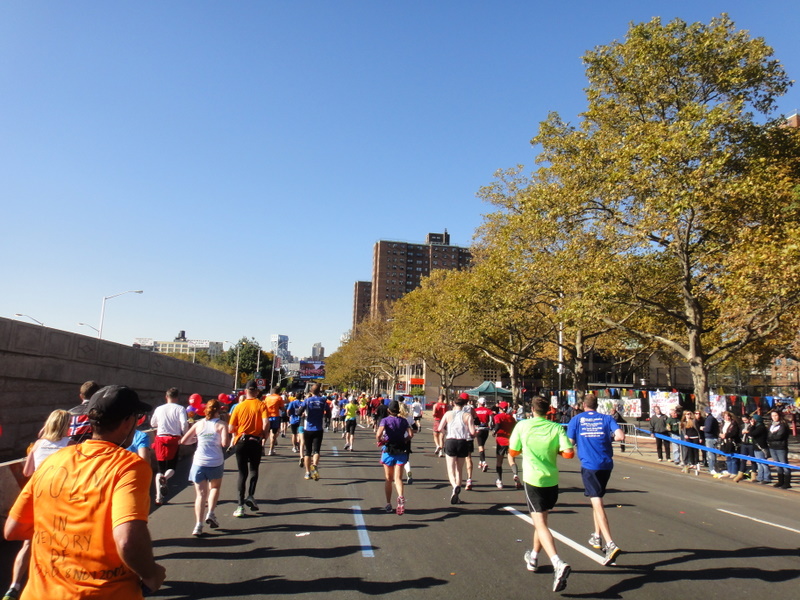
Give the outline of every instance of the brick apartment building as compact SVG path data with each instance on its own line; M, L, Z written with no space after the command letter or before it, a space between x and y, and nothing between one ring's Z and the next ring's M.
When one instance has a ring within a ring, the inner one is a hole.
M354 300L353 327L368 316L374 317L380 315L384 308L418 287L423 277L430 275L431 271L437 269L463 269L471 263L472 255L468 248L450 245L450 235L445 229L445 233L428 233L424 244L419 244L387 240L381 240L375 243L373 251L373 269L371 282L359 281L354 284Z

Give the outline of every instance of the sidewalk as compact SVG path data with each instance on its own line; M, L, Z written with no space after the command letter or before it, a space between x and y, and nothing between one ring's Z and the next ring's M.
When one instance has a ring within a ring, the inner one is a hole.
M658 467L680 470L681 466L675 464L667 458L662 462L658 462L657 457L655 439L648 434L638 430L636 436L626 430L625 452L621 452L619 443L614 443L614 452L615 458L621 457L627 459L639 461ZM789 441L789 453L788 464L800 467L800 436L796 437L790 436ZM792 487L787 491L800 493L800 470L792 470ZM634 426L641 430L648 431L649 425L645 420L638 424L628 423L629 426ZM703 464L700 473L705 476L711 477ZM719 480L734 483L731 478L724 478ZM750 483L749 480L744 480L740 483Z

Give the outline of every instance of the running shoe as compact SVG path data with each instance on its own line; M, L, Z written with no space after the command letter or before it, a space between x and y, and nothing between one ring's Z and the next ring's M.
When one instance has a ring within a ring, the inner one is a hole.
M318 481L320 479L320 475L318 469L315 465L312 464L310 473L311 477L314 481Z
M349 445L345 445L344 448L345 451L349 450L350 446Z
M270 451L269 449L268 456L272 456L275 455L275 451L271 449Z
M596 549L602 549L602 541L600 535L594 532L590 536L588 543L591 546Z
M167 469L164 474L164 476L165 480L169 480L171 478L175 475L175 473L174 469Z
M209 525L210 527L214 529L219 527L219 523L214 513L213 512L209 512L206 516L205 523Z
M410 470L407 474L406 483L406 485L410 485L413 484L413 478L411 473Z
M304 460L302 456L301 456L298 462L298 466L301 468L305 467L304 466Z
M603 549L605 557L603 563L604 567L610 565L619 554L620 554L621 550L614 542L609 542Z
M557 566L554 566L554 577L553 592L559 592L565 589L567 584L567 580L571 572L571 568L567 563L562 560Z
M258 506L253 496L249 495L246 499L245 502L246 506L250 508L253 511L258 511Z
M304 476L305 481L306 480L310 480L311 478L311 476L309 472L306 472Z
M293 447L292 450L293 453L297 453L298 451L297 447Z
M454 505L460 503L459 495L461 490L461 486L455 486L453 489L450 500L450 503Z
M243 505L242 505L237 506L237 507L233 513L233 517L240 518L244 517L245 515L245 510Z
M538 572L538 557L531 559L532 551L529 550L524 553L524 558L526 565L527 570L533 572Z
M473 486L473 482L472 479L468 479L465 486L465 490L469 491L472 490Z
M403 496L399 496L397 500L396 514L399 515L403 515L405 510L405 499Z
M499 489L503 489L503 484L501 480L501 479L498 478L495 483L496 487Z
M514 475L513 477L515 485L515 489L519 490L523 487L518 475Z
M2 600L17 600L21 592L19 589L12 587L4 595Z
M384 508L385 512L390 513L394 512L394 508L393 510L391 503L387 503Z
M285 432L282 432L281 435L282 438L285 438L286 436Z
M482 465L482 470L483 472L487 472L488 468L488 465L485 461Z
M194 528L192 532L192 536L198 537L202 535L202 530L203 528L202 523L197 523Z

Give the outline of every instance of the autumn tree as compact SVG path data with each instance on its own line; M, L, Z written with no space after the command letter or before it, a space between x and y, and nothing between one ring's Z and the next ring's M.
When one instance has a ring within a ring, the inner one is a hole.
M476 362L475 353L470 351L471 347L460 339L457 325L452 317L455 308L451 305L456 297L453 293L453 286L449 283L455 280L453 271L439 269L423 280L420 287L407 294L394 305L393 314L393 332L396 346L402 350L405 359L416 358L424 360L427 370L439 375L441 382L441 393L447 395L457 377L469 371Z
M663 26L659 19L631 26L624 41L599 47L585 55L588 108L574 126L552 113L532 142L541 146L540 167L531 178L533 204L523 207L559 224L565 235L575 235L597 246L609 262L596 267L599 284L593 295L604 323L637 338L660 344L689 364L698 403L707 403L709 370L763 340L789 335L785 322L794 316L800 303L800 208L794 191L799 182L800 148L797 132L781 126L784 120L774 117L775 100L785 92L791 82L763 39L749 37L724 15L706 24L675 20Z

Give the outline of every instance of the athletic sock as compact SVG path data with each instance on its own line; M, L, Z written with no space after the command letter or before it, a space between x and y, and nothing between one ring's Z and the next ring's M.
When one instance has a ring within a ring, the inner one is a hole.
M551 557L551 564L554 566L558 566L562 561L558 555L556 554Z
M500 466L499 465L496 469L498 477L498 479L502 479L503 472L503 468Z

